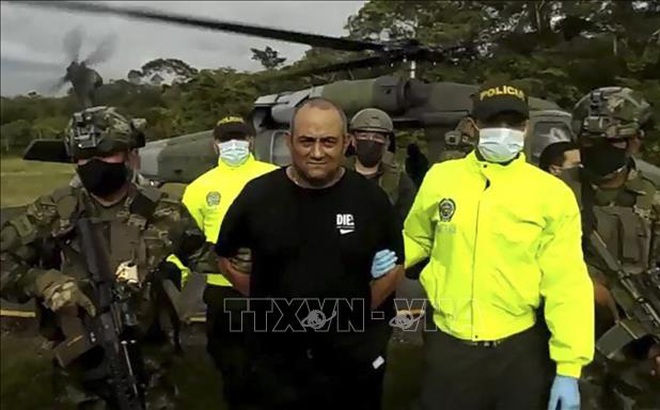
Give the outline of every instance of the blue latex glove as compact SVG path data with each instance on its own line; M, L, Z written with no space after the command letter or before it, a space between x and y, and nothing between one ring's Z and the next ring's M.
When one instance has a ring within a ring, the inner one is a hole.
M565 376L557 375L554 380L553 384L551 388L548 410L580 410L580 397L577 378Z
M372 265L371 271L372 277L376 279L382 276L389 271L395 267L397 259L395 252L388 250L381 250L375 254Z

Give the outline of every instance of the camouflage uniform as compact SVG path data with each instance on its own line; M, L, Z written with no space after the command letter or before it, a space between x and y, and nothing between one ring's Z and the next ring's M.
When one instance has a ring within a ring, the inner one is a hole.
M445 134L445 147L440 157L439 163L441 162L453 159L463 158L474 149L478 141L477 129L473 121L470 117L464 117L458 124L454 130L450 131Z
M627 88L609 87L595 90L580 100L573 111L573 125L581 151L582 169L567 173L562 176L574 190L581 205L585 237L595 230L605 242L610 253L617 258L626 272L633 274L640 273L658 265L660 256L660 180L657 176L641 172L630 152L630 138L639 138L648 124L652 113L649 105L640 94ZM640 355L631 355L636 346L631 346L631 352L623 352L619 358L610 360L598 355L591 366L585 369L582 386L584 408L643 409L660 408L658 389L659 380L653 380L648 369L644 369L645 357L649 345L645 344ZM585 240L585 257L594 281L608 288L608 278L603 274L604 270L597 256ZM599 307L597 311L597 339L613 325L614 311ZM606 188L608 181L623 173L627 176L618 188ZM625 140L628 148L618 147L618 151L611 145L613 139L621 145Z
M41 333L58 347L65 339L65 329L60 325L68 313L58 308L73 304L85 307L81 300L91 301L88 272L82 262L80 252L81 247L76 220L83 216L92 217L105 228L111 269L118 274L126 262L136 265L137 284L130 287L134 293L130 301L138 319L139 343L144 359L146 409L175 409L176 387L170 377L170 369L179 350L177 320L170 303L157 290L162 279L176 279L177 271L164 259L173 254L190 266L215 263L215 259L193 219L179 201L172 200L154 188L141 187L130 180L130 173L125 172L126 195L113 205L104 205L83 186L65 186L39 198L28 206L25 212L8 220L1 228L0 262L1 266L0 296L12 302L24 303L36 297ZM104 157L119 151L127 152L134 130L126 120L110 109L91 109L70 122L66 143L72 158ZM56 401L53 408L116 409L108 392L109 387L97 360L94 364L86 353L64 369L54 360ZM55 295L66 303L55 307Z
M408 213L416 195L416 189L412 180L405 171L401 165L396 161L392 152L386 151L378 162L378 171L375 175L370 175L369 178L375 178L380 186L387 194L403 222ZM394 132L392 120L386 113L380 110L372 108L368 108L357 113L352 119L349 127L352 132L360 131L377 133L392 136ZM355 165L357 160L357 156L352 156L347 158L345 164L347 168L355 170Z
M378 163L378 171L374 174L367 176L377 182L380 187L385 191L396 210L402 224L405 220L415 199L417 189L411 177L405 172L404 167L396 161L393 153L387 149L382 155ZM393 123L388 114L381 110L373 108L367 108L355 114L351 120L349 127L350 131L354 133L358 132L377 133L390 136L390 143L394 132ZM417 281L404 280L395 293L382 304L382 309L393 313L413 309L419 309L422 304L411 306L396 299L423 299L423 291ZM406 270L406 276L411 277L417 277L428 261L424 261ZM347 168L354 170L359 155L347 157L345 164ZM383 335L389 338L392 334L392 327L385 322ZM397 331L394 338L398 339L410 336Z

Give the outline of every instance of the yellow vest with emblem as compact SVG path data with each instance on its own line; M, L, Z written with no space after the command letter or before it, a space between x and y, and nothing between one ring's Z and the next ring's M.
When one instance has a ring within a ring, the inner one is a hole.
M430 262L421 272L420 281L434 310L433 319L439 329L460 339L475 341L499 340L531 328L536 320L536 310L543 301L545 318L551 331L550 356L558 365L558 374L579 377L582 367L592 360L594 348L593 333L593 288L583 258L581 243L581 217L573 192L560 180L527 163L523 154L506 166L480 161L473 151L464 158L435 164L426 176L404 225L404 239L407 268L429 256Z
M232 203L247 183L253 179L278 168L276 165L256 160L251 154L244 164L237 167L231 167L219 160L218 166L208 171L189 184L184 192L182 201L205 234L208 241L212 243L216 242L224 216ZM230 282L221 273L207 275L207 284L217 286L231 286Z

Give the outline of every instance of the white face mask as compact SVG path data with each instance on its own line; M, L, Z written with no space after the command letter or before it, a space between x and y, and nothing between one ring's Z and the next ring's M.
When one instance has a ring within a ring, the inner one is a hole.
M524 144L524 132L507 128L485 128L479 130L479 138L478 147L479 151L486 160L490 162L500 163L510 161L523 150Z
M230 166L238 166L244 163L247 159L249 155L249 142L244 140L231 140L229 141L217 143L220 159L226 164Z

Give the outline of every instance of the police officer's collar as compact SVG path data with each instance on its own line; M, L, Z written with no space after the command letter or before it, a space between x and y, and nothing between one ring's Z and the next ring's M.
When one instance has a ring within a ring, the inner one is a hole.
M217 166L220 168L230 170L234 170L239 169L242 167L255 160L255 159L252 153L251 152L248 156L248 157L244 163L240 165L235 167L227 165L221 160L219 156L218 155Z
M524 152L520 152L515 158L505 163L496 163L487 161L481 158L476 148L466 155L465 159L467 160L475 166L480 169L486 168L501 169L511 169L519 167L522 164L526 163L526 156Z

